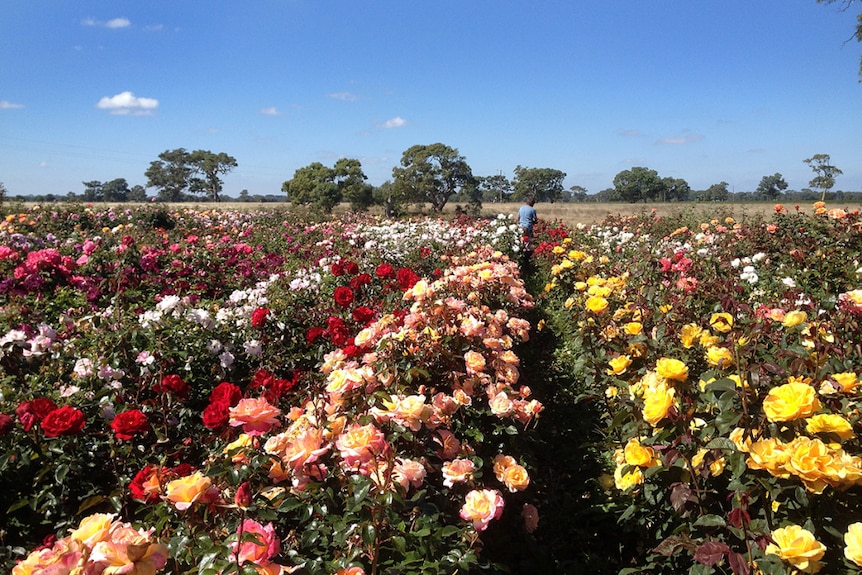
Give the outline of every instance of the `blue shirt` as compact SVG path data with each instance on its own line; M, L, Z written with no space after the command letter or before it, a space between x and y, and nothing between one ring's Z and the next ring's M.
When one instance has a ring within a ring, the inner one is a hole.
M524 205L519 208L518 214L520 226L531 232L533 225L537 220L537 212L532 206Z

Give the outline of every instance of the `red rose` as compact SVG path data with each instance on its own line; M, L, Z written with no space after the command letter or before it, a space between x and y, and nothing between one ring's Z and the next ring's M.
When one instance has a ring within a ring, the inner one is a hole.
M356 275L359 271L359 267L357 263L352 261L345 261L344 265L346 272L350 275Z
M345 269L341 262L338 262L331 265L330 270L333 275L337 277L344 275Z
M209 401L212 403L222 402L231 407L236 406L242 398L242 392L238 386L229 382L222 382L213 389L209 397Z
M265 388L269 388L275 380L275 375L271 372L265 369L258 369L255 373L250 384L251 389Z
M369 274L365 273L354 276L350 281L350 287L354 289L354 290L358 290L364 286L369 284L372 278Z
M384 263L377 266L375 273L379 279L389 279L395 276L395 272L394 267L386 263Z
M413 287L421 278L414 272L408 268L400 268L397 273L397 280L400 288L405 291Z
M312 327L307 330L306 335L306 341L307 345L313 345L325 332L325 328L316 327Z
M241 508L248 508L252 503L253 497L250 484L248 481L241 483L236 492L234 499L234 503Z
M253 312L251 318L251 322L253 327L257 328L261 328L265 325L266 321L268 315L270 310L266 308L256 308Z
M341 286L335 289L334 296L335 302L340 306L346 308L352 304L354 300L354 294L352 289L345 286Z
M70 406L63 406L48 413L40 424L45 436L50 437L57 437L63 435L74 435L80 432L83 428L86 422L83 412Z
M47 414L57 408L54 402L47 398L37 398L30 401L23 402L16 407L15 412L19 419L23 427L25 432L29 432L34 424L42 421Z
M209 429L215 430L225 427L229 422L229 411L231 406L225 402L220 401L218 402L210 403L204 410L202 414L203 424Z
M0 435L4 435L10 433L14 427L14 421L12 417L5 413L0 415Z
M129 490L133 499L145 502L154 502L158 500L162 482L158 480L163 471L162 468L151 465L147 465L138 472L129 484ZM159 489L153 489L153 479L157 481Z
M353 318L356 322L364 325L374 319L375 313L373 310L365 306L359 306L353 310L352 315Z
M137 434L144 434L150 429L150 425L145 414L137 409L133 409L122 412L116 415L111 423L111 427L115 433L116 437L121 440L130 440Z
M170 392L180 397L185 398L188 396L189 388L188 384L182 380L180 376L176 374L170 374L162 377L161 383L154 385L154 390L161 393L166 392Z

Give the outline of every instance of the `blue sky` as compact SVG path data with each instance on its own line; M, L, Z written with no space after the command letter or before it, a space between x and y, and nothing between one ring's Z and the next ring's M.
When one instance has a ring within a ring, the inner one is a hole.
M806 187L813 174L803 159L825 152L842 171L834 189L862 191L862 88L858 74L861 45L851 40L860 3L845 11L810 0L570 0L566 1L442 0L421 3L404 0L248 0L244 2L5 0L0 5L0 179L12 194L82 193L82 181L126 178L130 185L147 183L144 172L163 150L181 148L225 152L237 158L239 168L225 177L224 193L276 194L296 169L318 161L330 166L340 157L359 158L371 184L382 184L410 145L440 142L458 149L478 176L502 173L512 179L515 166L556 168L567 173L566 186L579 185L594 193L611 186L617 172L643 165L666 177L684 178L696 190L725 180L733 191L753 191L763 176L781 172L793 190Z

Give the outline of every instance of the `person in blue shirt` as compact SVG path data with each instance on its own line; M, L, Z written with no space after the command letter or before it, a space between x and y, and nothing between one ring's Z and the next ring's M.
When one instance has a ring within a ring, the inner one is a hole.
M535 199L533 198L529 198L526 203L526 204L520 207L518 213L519 224L522 230L522 234L524 238L525 250L530 251L531 247L530 243L533 233L533 227L537 220L537 213L534 207Z

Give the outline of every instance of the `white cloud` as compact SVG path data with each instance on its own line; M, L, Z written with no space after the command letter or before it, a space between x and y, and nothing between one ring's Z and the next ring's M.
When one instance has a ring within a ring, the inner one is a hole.
M349 92L334 92L328 94L328 97L339 100L344 101L352 102L357 100L358 98L356 95Z
M125 91L111 97L103 97L97 104L97 108L109 110L111 114L118 115L150 115L157 108L159 104L158 100L152 98L136 97L131 91Z
M275 107L265 107L260 109L259 113L263 115L277 116L282 114L281 113L276 107Z
M382 127L387 129L392 128L404 127L408 123L404 119L399 116L395 117L390 119L385 122Z
M4 100L0 100L0 109L17 109L24 108L24 105L11 102Z
M81 20L81 25L90 27L101 26L112 29L116 29L125 28L131 26L131 23L129 19L124 17L114 18L107 21L101 21L91 17Z
M677 145L682 145L692 143L703 140L704 136L700 134L693 133L683 134L683 135L661 138L656 142L660 144Z
M113 29L129 27L132 23L126 18L115 18L106 22L105 25L107 28L111 28Z
M156 24L154 25L150 25L144 26L143 30L146 32L158 32L163 30L165 25L161 24Z

